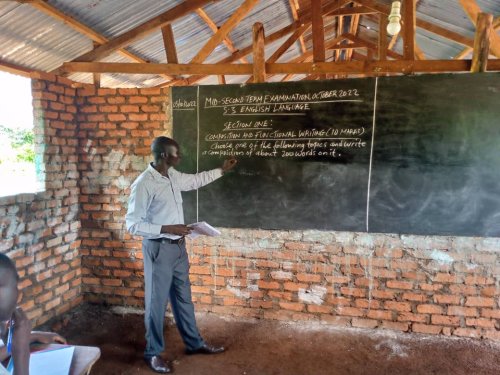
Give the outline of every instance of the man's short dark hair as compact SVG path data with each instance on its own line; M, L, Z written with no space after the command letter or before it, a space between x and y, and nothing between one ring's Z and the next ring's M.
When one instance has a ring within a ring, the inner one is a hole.
M14 264L13 261L4 254L0 253L0 275L6 273L4 272L10 270L15 275L16 279L18 279L18 275ZM0 286L1 286L8 281L4 278L0 277Z
M176 141L172 139L165 136L159 136L152 141L151 148L152 153L154 156L155 160L157 160L161 158L161 154L165 152L165 147L168 146L173 146L171 145L178 147L178 145Z

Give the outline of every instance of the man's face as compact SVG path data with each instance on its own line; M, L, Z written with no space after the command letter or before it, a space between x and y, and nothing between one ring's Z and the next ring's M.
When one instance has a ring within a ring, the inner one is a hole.
M1 276L2 280L0 285L0 321L6 321L10 319L13 313L17 303L18 296L17 279L17 275L13 271L9 270L2 270L5 274Z
M166 156L166 160L169 165L174 166L178 165L181 159L181 155L180 153L179 146L177 145L169 145L164 147L164 152Z

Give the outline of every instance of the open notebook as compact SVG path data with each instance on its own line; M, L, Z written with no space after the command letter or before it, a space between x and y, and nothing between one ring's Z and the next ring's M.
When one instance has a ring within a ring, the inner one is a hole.
M29 370L30 375L68 375L69 373L75 347L73 346L67 346L50 349L31 352ZM7 374L13 374L13 363L11 359L7 368Z

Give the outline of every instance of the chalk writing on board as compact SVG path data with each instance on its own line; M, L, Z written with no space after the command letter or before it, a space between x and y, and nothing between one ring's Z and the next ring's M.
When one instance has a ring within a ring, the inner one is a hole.
M202 102L204 111L216 111L218 118L231 118L219 124L213 124L210 130L202 134L200 152L202 156L229 157L249 157L308 159L313 159L318 157L331 159L342 158L346 152L351 153L356 149L362 149L367 147L368 141L365 137L368 131L366 126L355 124L338 126L334 121L318 127L293 129L283 129L283 123L287 116L305 116L318 105L351 105L362 104L363 100L358 89L349 89L345 90L323 90L315 92L278 94L248 95L218 97L206 96ZM253 116L259 116L254 120L240 120L237 116ZM265 118L269 116L281 116Z

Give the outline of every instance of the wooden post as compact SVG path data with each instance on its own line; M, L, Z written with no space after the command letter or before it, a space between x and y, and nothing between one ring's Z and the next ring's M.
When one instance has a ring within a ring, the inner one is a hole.
M258 22L253 25L253 73L254 83L260 83L265 82L265 58L264 41L265 37L263 23Z
M387 38L387 26L388 22L387 15L383 14L384 13L379 13L379 33L378 56L378 60L383 61L387 60L387 51L388 47Z
M93 82L97 89L101 87L101 74L99 73L93 73ZM93 43L93 47L96 48L100 45L100 44L94 41Z
M473 54L471 66L471 72L477 73L478 72L485 72L487 68L489 50L490 36L492 28L493 16L490 14L482 13L478 13L477 25L474 43Z
M403 17L404 23L403 27L404 57L405 60L415 60L415 41L416 19L416 0L405 0L403 6Z

